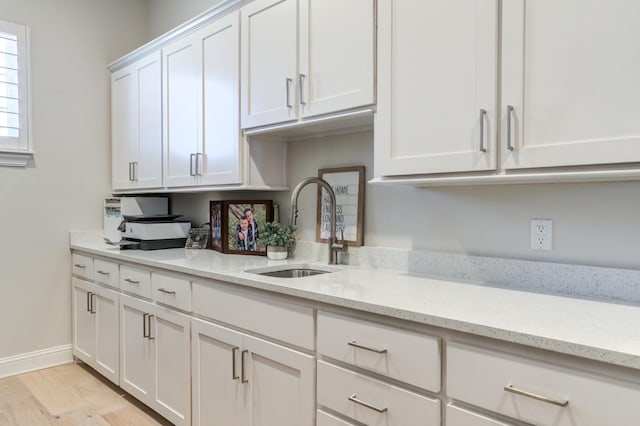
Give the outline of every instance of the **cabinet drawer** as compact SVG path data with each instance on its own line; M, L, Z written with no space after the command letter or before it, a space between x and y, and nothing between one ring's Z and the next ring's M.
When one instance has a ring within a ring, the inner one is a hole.
M441 363L439 339L434 337L402 329L326 312L319 312L317 338L318 352L332 358L435 392L441 389Z
M561 426L594 426L610 424L628 424L629 419L640 418L640 386L621 382L576 370L457 343L447 345L447 387L449 396L514 418L535 424ZM537 395L544 397L564 406L537 399ZM526 395L515 393L520 391L530 393Z
M151 287L150 272L145 270L134 268L127 266L120 266L120 287L122 291L142 296L147 298L151 298Z
M118 264L113 262L96 259L94 260L95 278L95 282L103 284L115 288L119 288L119 271Z
M317 391L318 405L323 406L363 423L373 425L383 424L387 426L440 426L440 400L432 399L389 384L384 383L342 368L334 366L323 361L318 361L317 382Z
M446 410L446 426L514 426L514 425L493 419L452 405L447 405Z
M151 277L152 289L152 295L153 299L160 303L186 311L191 311L191 282L188 280L154 272Z
M76 276L84 278L93 282L94 278L94 267L93 258L88 256L72 253L72 274Z
M317 411L317 421L316 425L319 426L356 426L355 424L342 420L332 415L325 413L321 411Z
M312 308L283 301L278 298L259 295L252 292L229 286L212 282L206 284L193 281L192 286L193 293L192 297L194 313L279 340L312 350L315 348L314 317Z

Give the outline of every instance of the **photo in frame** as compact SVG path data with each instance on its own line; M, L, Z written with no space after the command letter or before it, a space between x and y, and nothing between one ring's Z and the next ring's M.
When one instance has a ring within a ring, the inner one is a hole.
M267 222L271 222L273 217L273 202L270 200L241 200L239 201L223 201L221 212L221 238L222 252L232 254L255 255L266 255L266 245L260 241L260 234L265 228Z
M209 248L219 252L223 252L222 239L222 221L223 201L210 201L210 212L209 216L210 224L210 237Z
M330 184L336 195L336 239L341 239L341 234L344 233L344 244L354 246L364 246L364 236L363 232L364 210L365 166L360 166L319 169L318 176ZM329 196L326 190L319 186L318 191L316 237L317 242L327 242L330 235L330 207Z

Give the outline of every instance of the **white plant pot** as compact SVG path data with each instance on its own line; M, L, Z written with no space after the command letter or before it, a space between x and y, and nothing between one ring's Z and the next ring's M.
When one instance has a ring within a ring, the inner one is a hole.
M287 259L288 255L288 251L287 247L279 246L267 246L267 258L271 260L282 260Z

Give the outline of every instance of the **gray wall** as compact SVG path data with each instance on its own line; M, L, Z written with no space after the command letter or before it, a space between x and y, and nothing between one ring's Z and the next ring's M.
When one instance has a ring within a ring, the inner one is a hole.
M106 65L146 41L146 2L142 0L0 0L0 19L25 24L31 28L32 136L36 162L27 168L0 167L0 282L2 294L0 300L0 358L71 343L70 270L70 255L68 245L69 229L98 229L102 227L102 199L110 193L110 77Z

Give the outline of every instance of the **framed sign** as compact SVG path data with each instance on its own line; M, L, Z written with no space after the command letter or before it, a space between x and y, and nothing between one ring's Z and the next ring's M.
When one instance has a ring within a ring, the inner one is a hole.
M364 245L363 228L365 166L356 166L338 168L322 169L318 170L318 176L328 182L333 189L336 196L336 237L339 241L343 232L345 245L360 246ZM319 185L316 236L316 241L327 242L330 235L330 208L329 195L325 189Z
M271 200L263 200L251 201L243 200L241 201L223 201L221 212L221 238L222 252L233 254L258 255L266 255L266 246L260 241L260 233L265 229L266 223L272 221L273 211L273 204Z

